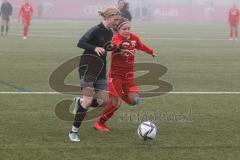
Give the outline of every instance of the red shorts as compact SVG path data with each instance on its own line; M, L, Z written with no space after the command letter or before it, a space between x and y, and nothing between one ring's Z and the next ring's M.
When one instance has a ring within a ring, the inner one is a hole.
M22 17L22 21L23 25L30 25L31 17Z
M116 97L120 97L124 94L131 93L129 92L134 92L138 93L138 88L136 84L134 83L133 79L129 80L125 80L120 78L108 78L108 88L109 94Z

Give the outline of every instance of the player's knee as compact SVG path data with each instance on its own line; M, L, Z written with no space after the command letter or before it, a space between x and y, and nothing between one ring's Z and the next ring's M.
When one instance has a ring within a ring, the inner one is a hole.
M82 106L84 107L88 107L91 106L92 100L94 98L91 97L87 97L89 98L84 98L82 102Z
M106 106L108 102L106 101L108 100L98 99L97 98L97 103L101 106Z

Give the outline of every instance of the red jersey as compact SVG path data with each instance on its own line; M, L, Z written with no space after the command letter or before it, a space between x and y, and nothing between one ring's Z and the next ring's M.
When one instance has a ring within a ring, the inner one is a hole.
M112 38L112 42L117 46L120 46L123 42L125 43L126 41L129 45L130 44L127 49L123 49L119 52L113 51L111 55L111 60L110 77L114 78L115 77L120 77L127 80L128 79L133 79L134 77L134 66L135 52L136 50L140 50L145 52L149 54L149 55L153 55L153 49L150 48L143 43L141 42L140 38L136 35L131 33L130 35L130 39L127 40L123 39L123 37L121 35L117 34Z
M229 23L239 23L239 10L236 8L231 8L229 11Z
M31 4L30 3L26 3L24 4L20 7L19 16L19 18L22 14L22 17L31 17L33 14L33 8Z

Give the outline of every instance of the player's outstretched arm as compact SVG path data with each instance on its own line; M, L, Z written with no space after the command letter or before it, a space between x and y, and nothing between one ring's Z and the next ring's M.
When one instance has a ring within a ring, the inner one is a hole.
M154 57L156 56L156 54L153 50L153 49L149 47L142 42L140 41L142 40L138 39L137 46L136 48L139 50L146 52L148 54L149 54Z
M156 56L156 53L154 53L153 49L149 47L141 41L141 40L137 35L133 34L132 35L136 41L136 49L139 50L143 51L150 55L154 57Z

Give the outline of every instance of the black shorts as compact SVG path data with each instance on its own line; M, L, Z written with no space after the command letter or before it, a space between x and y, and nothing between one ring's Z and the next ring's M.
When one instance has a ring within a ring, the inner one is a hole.
M93 55L82 55L80 60L79 69L79 74L81 87L82 89L88 87L93 88L96 90L107 90L106 70L105 64L103 60L99 59L97 56Z
M10 16L3 13L0 15L2 16L2 20L5 21L9 22L10 18Z

